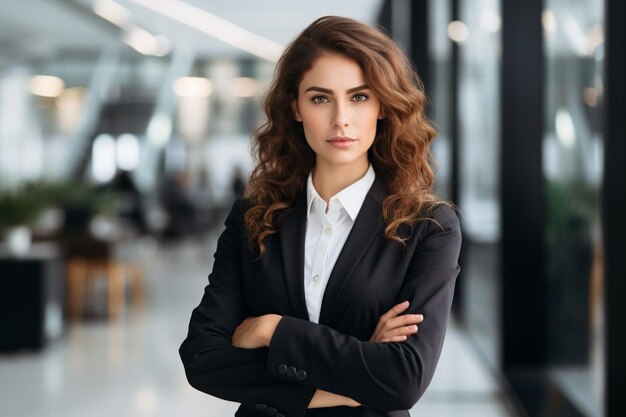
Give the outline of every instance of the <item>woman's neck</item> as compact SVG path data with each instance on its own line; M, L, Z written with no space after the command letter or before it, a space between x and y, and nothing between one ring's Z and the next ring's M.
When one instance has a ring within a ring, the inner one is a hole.
M356 182L364 176L369 166L369 161L364 158L363 162L359 161L352 164L336 165L331 166L318 162L313 169L312 178L315 189L320 196L328 204L331 197L352 184Z

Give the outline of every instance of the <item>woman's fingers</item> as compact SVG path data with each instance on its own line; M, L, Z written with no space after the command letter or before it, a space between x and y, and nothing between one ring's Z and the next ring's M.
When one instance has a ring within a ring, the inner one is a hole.
M409 324L405 325L399 325L399 326L382 329L378 331L374 341L386 342L397 341L405 341L409 336L414 334L418 332L418 326L415 324ZM413 318L402 321L407 323L411 323L415 321L419 322L423 321L423 317L418 318Z
M410 336L418 332L418 326L414 325L406 326L387 333L383 335L381 341L384 342L403 342L407 340Z
M404 301L404 302L398 304L394 306L380 317L379 321L385 321L397 316L407 309L409 307L409 303L408 301Z
M419 314L408 314L393 318L387 320L384 324L384 329L393 329L404 326L421 323L424 320L423 315Z
M398 342L407 341L408 337L414 334L418 333L419 329L417 325L412 325L408 326L405 326L376 334L371 340L377 342Z
M405 326L388 331L382 334L382 340L388 340L400 337L405 337L405 338L413 334L417 333L419 329L417 325L411 325L409 326Z
M408 338L408 336L394 336L394 337L384 339L381 341L385 343L392 342L403 342L407 340Z
M394 306L380 317L373 335L370 340L376 342L406 341L408 337L418 331L417 325L423 321L424 317L420 314L407 314L401 315L402 312L406 311L409 306L409 302L405 301Z

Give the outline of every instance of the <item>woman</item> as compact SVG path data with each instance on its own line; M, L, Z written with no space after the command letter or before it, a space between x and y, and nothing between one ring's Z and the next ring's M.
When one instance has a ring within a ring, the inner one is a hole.
M213 269L200 305L192 312L188 336L179 349L189 382L197 389L220 398L242 403L235 416L406 416L430 383L441 351L457 274L461 238L458 220L449 204L438 201L431 191L434 175L429 165L429 144L436 134L424 115L425 96L420 80L397 44L375 29L351 19L329 16L317 19L290 43L277 64L275 78L264 103L268 121L254 134L257 165L252 174L246 198L235 201L219 239Z

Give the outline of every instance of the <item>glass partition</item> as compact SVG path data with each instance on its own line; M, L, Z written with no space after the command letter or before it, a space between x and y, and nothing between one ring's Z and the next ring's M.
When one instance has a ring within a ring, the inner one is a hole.
M544 159L543 163L547 197L546 244L546 272L549 288L549 357L552 379L578 408L589 416L602 416L603 350L603 255L600 216L600 198L603 167L602 109L603 95L604 36L603 31L603 2L588 0L547 0L543 19L546 66Z
M470 333L484 355L494 367L499 366L499 330L500 326L499 289L500 200L499 194L500 92L500 3L496 0L467 0L460 3L460 21L451 23L448 27L448 35L460 45L459 91L459 203L464 232L464 280L465 317Z
M436 162L435 166L436 174L435 192L442 198L449 200L452 196L451 182L452 168L452 151L451 138L452 130L451 109L452 87L452 47L450 39L446 34L446 28L451 19L451 8L450 2L430 0L428 5L429 19L429 51L431 63L430 74L431 72L432 88L427 93L430 104L430 117L436 125L437 137L430 147Z

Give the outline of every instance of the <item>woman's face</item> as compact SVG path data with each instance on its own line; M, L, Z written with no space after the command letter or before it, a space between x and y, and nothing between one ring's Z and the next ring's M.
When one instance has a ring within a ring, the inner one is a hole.
M367 152L375 139L377 119L382 119L380 101L366 84L362 70L356 62L342 55L336 54L324 54L314 61L312 68L304 74L298 90L298 99L291 102L295 119L303 123L304 132L307 142L316 154L316 166L324 168L349 165L359 170L367 168L368 161Z

